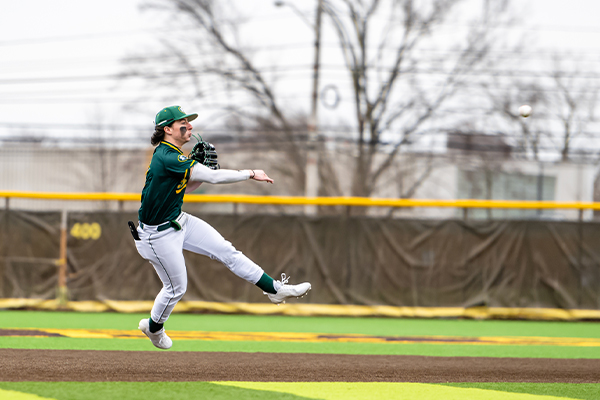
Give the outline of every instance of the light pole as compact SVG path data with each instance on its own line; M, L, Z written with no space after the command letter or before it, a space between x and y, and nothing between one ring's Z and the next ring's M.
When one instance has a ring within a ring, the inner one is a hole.
M311 104L311 111L308 123L308 133L307 152L305 174L305 197L316 197L318 194L319 181L318 166L318 98L319 76L320 56L320 46L321 24L323 8L323 0L318 0L317 2L315 23L313 24L298 10L294 4L281 1L275 1L275 5L279 7L286 5L290 6L314 31L314 52L313 75L313 82ZM306 205L304 209L306 215L315 215L317 210L316 205Z

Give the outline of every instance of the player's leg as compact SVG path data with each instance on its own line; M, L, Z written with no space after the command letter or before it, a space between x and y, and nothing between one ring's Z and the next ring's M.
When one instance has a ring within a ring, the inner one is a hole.
M257 283L264 273L263 269L234 247L229 241L225 240L219 232L206 222L192 215L188 215L187 221L183 228L185 236L183 244L184 249L195 253L204 255L221 262L237 276L253 284Z
M163 324L168 318L176 304L185 294L187 286L187 275L184 257L182 253L184 235L182 231L175 231L169 228L167 231L151 234L139 242L148 244L146 250L142 256L152 264L163 285L163 286L156 298L152 309L151 316L154 322L158 324Z
M185 236L183 248L194 253L205 255L222 263L236 275L257 286L267 294L271 301L278 304L284 302L287 298L303 296L312 287L308 282L297 285L288 285L284 274L281 281L276 281L263 271L263 269L234 247L229 241L225 240L219 232L206 222L189 214L184 228Z
M178 301L184 296L187 286L187 274L182 249L184 235L182 231L176 231L169 229L163 232L144 232L140 234L140 241L136 241L136 245L141 256L151 263L162 282L163 286L156 298L151 311L151 318L147 320L142 320L139 327L152 341L156 347L166 349L171 347L171 340L164 333L163 325L170 315Z

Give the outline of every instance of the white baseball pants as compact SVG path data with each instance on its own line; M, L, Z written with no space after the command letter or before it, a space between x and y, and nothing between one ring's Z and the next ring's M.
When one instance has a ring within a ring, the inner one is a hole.
M207 256L221 262L236 275L253 284L257 283L263 274L264 270L239 251L217 231L207 223L196 217L183 212L176 220L183 229L176 231L173 227L159 232L157 226L151 226L144 224L140 224L137 229L140 239L135 241L139 254L153 265L163 284L162 288L155 300L151 313L152 321L161 324L166 321L177 303L185 294L187 286L187 275L185 261L182 249Z

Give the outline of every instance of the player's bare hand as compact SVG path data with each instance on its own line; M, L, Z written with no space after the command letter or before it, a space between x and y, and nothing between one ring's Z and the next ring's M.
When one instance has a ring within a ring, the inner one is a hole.
M254 176L250 178L258 181L265 181L272 184L274 183L273 179L269 178L266 173L262 170L251 170L254 172Z

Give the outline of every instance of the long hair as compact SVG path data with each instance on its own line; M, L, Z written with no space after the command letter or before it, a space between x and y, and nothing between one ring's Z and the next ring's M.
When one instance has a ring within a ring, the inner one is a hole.
M155 131L153 134L151 138L151 144L154 146L158 145L160 142L164 140L165 134L164 127L158 126L155 127Z

